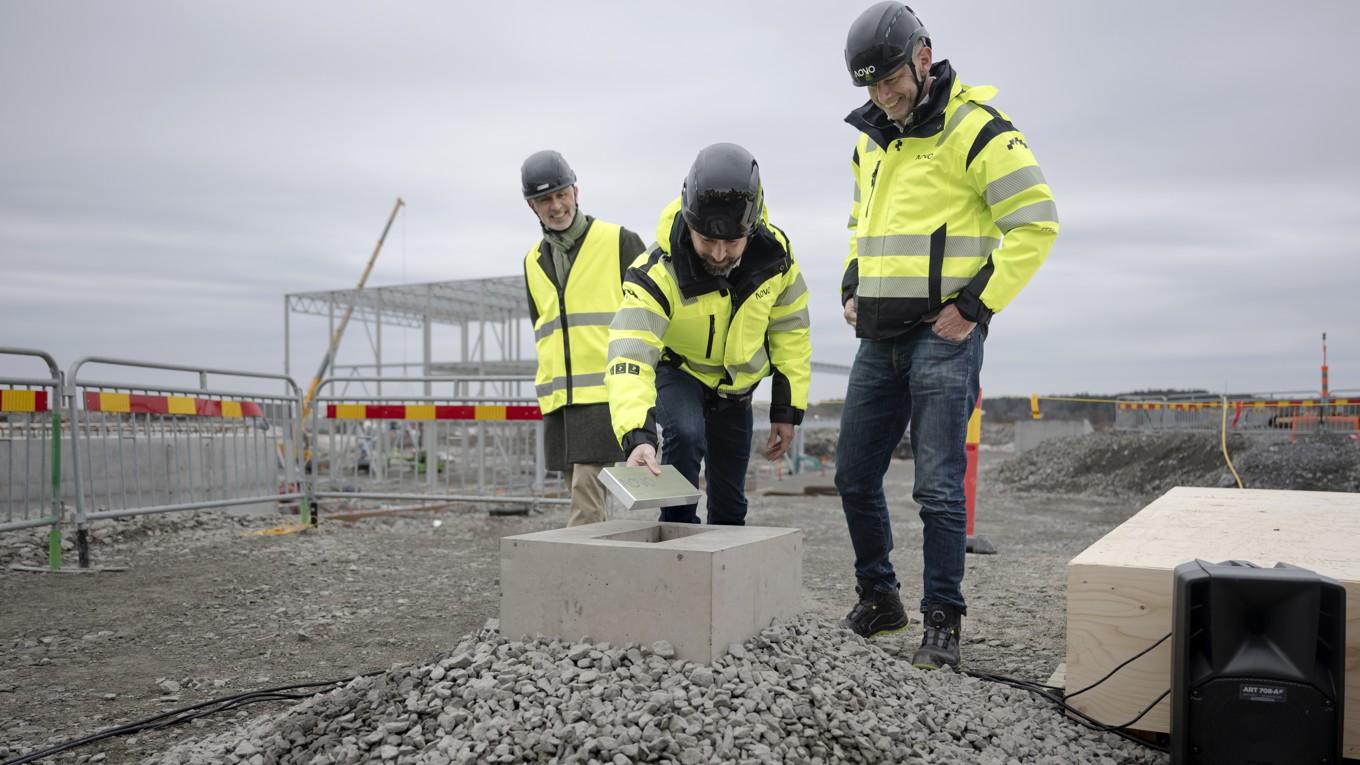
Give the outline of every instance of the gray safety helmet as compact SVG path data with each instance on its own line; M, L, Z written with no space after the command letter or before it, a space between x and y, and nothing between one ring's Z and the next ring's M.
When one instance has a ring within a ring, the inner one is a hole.
M543 150L530 155L524 162L521 169L522 187L524 199L532 199L550 194L559 190L575 184L577 179L575 173L561 154L553 150Z

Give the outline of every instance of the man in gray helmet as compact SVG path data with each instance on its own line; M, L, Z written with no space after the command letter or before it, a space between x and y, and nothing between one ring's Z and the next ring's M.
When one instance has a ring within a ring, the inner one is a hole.
M851 163L856 185L849 226L853 233L842 283L843 314L861 340L849 381L838 444L836 480L855 553L858 600L845 624L864 637L903 629L909 624L889 555L893 545L883 481L893 451L909 425L915 465L914 495L923 521L923 641L912 662L925 669L958 664L966 538L965 476L967 423L978 394L984 342L991 319L1014 299L1045 258L1058 232L1057 212L1050 189L1025 138L1003 113L987 103L997 90L960 83L948 61L933 62L930 36L910 7L890 0L870 6L851 25L844 54L854 85L868 89L869 101L845 119L860 132Z
M572 492L569 526L606 520L606 494L598 479L600 469L624 458L612 432L604 378L609 325L622 298L622 274L645 247L634 232L579 212L576 175L559 152L547 150L529 155L521 169L523 196L541 224L542 236L525 256L524 271L538 359L535 388L543 412L547 469L563 471Z
M613 427L631 465L646 466L658 473L658 422L661 427L661 462L671 465L697 486L701 462L707 479L707 521L711 524L744 525L747 508L745 481L753 433L751 397L759 381L771 376L770 434L764 449L767 459L778 460L787 452L807 405L811 353L807 288L784 232L768 222L757 162L745 148L727 142L705 147L693 163L679 196L661 212L655 245L625 273L624 300L610 328L608 386ZM697 505L662 508L661 521L698 523Z

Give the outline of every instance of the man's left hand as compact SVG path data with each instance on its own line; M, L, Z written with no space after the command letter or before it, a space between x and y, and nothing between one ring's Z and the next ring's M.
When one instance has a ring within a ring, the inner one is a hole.
M934 332L943 338L952 342L961 342L967 339L976 326L976 323L968 320L962 316L954 304L950 303L942 309L933 325Z
M766 455L769 461L776 461L782 458L788 451L792 444L794 433L794 426L790 423L771 423L769 438L766 445Z

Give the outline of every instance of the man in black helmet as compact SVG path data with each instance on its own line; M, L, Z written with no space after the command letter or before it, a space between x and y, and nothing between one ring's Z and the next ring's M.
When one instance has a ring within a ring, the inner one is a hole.
M541 224L542 237L525 256L524 269L538 360L535 388L543 412L547 469L562 471L571 487L569 526L606 520L606 494L597 477L600 469L623 458L611 429L604 378L609 325L621 299L622 273L644 249L641 239L631 231L581 213L577 206L579 193L574 172L559 152L547 150L530 155L522 165L522 193Z
M706 466L708 523L743 525L746 514L745 480L752 440L751 395L762 378L772 377L771 432L764 449L770 461L783 458L806 409L811 358L807 288L784 233L768 222L757 163L750 153L735 144L719 143L701 150L686 178L681 193L660 215L656 244L625 273L624 299L610 327L608 388L613 427L630 465L646 465L658 474L658 421L664 436L661 458L697 486L701 461ZM698 523L696 505L661 509L661 521Z
M1045 258L1058 232L1057 214L1050 189L1025 139L1004 114L988 104L996 89L959 83L948 61L933 63L930 35L910 8L892 0L871 5L850 27L844 56L854 85L868 89L869 101L845 119L860 131L852 161L856 190L849 225L853 233L842 284L843 315L861 340L849 381L838 446L836 480L856 557L858 602L846 617L846 625L864 637L903 629L910 623L898 595L899 584L890 561L892 538L882 480L894 450L909 425L915 465L914 495L923 521L923 641L912 662L926 669L959 664L960 622L967 609L962 592L966 539L965 477L967 424L978 394L984 342L991 319L1017 295Z

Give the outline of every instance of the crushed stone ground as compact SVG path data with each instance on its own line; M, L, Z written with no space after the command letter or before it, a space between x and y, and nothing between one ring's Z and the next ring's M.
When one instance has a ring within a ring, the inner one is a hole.
M519 517L489 517L482 508L451 506L436 512L325 522L314 531L291 536L256 535L288 518L218 512L172 514L100 523L93 534L94 564L124 569L89 575L15 572L9 564L43 565L46 557L45 530L0 534L0 760L186 705L252 689L388 669L384 675L399 690L411 671L411 689L439 686L431 666L493 644L493 665L504 643L477 628L497 614L497 539L509 535L562 526L564 510ZM998 556L969 556L964 588L970 611L964 622L965 667L1044 681L1064 658L1065 563L1161 492L1168 475L1212 484L1220 467L1216 441L1192 435L1186 447L1105 433L1046 445L1019 457L983 440L977 531L997 545ZM831 485L829 469L778 482L799 496L752 496L749 522L772 526L793 526L805 531L803 621L783 627L800 647L806 678L775 661L783 650L751 643L749 653L775 673L771 687L793 688L794 679L822 685L824 691L840 682L812 680L820 660L831 673L849 667L895 668L911 656L920 624L867 645L831 625L853 605L853 563L838 498L800 495L802 487ZM1054 716L1044 703L1021 693L947 675L922 679L903 668L879 673L890 686L874 692L917 694L917 680L931 703L954 710L946 696L967 700L962 740L947 730L926 734L914 744L941 747L975 743L968 734L986 735L988 757L1005 755L1003 762L1164 762L1060 721L1045 739L1023 736L1033 748L1013 755L1002 745L1015 720ZM1276 482L1293 488L1357 487L1355 444L1230 444L1248 486ZM287 705L270 703L195 721L192 725L99 742L47 762L63 763L159 761L221 735L268 725L290 714ZM911 497L913 463L895 461L886 478L904 598L910 611L919 597L920 523ZM656 679L650 654L638 665L651 681L669 680L689 698L694 670L668 665ZM902 728L916 711L867 711L860 700L844 709L877 715L875 726ZM844 753L857 746L852 714L822 746L839 742ZM751 762L776 748L749 720ZM687 729L663 734L678 742L694 720L703 719L705 698L689 715L667 712ZM524 650L556 668L563 658L550 644ZM570 724L593 722L599 676L589 683L587 714ZM783 719L778 693L768 692L768 713ZM889 748L908 745L905 737L884 733ZM598 673L604 657L622 645L589 658ZM268 762L263 748L240 761ZM798 643L801 629L817 648Z
M691 765L710 762L897 763L962 762L997 763L1156 762L1158 755L1112 735L1087 731L1026 692L950 672L926 672L819 617L806 616L771 627L709 666L678 660L665 640L649 646L506 640L490 628L461 641L456 648L425 663L397 667L219 735L177 747L154 761L163 765L210 763L408 763L675 762Z

